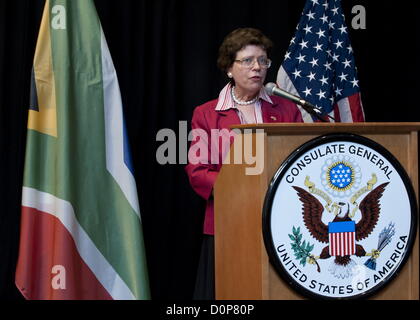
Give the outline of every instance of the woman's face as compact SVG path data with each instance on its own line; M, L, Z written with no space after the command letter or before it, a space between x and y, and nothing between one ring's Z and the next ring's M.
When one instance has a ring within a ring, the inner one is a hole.
M232 66L227 72L231 72L235 81L235 91L239 98L244 97L250 98L256 95L260 90L265 80L267 70L268 69L258 63L257 59L262 58L267 58L267 53L262 47L254 45L248 45L236 53L236 60L253 59L251 66L246 66L240 62L235 61Z

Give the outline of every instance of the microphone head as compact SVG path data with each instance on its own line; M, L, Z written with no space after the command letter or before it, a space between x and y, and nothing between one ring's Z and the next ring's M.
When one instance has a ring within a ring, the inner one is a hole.
M273 95L273 90L278 87L277 86L275 83L271 82L270 82L266 84L265 87L266 91L271 95Z

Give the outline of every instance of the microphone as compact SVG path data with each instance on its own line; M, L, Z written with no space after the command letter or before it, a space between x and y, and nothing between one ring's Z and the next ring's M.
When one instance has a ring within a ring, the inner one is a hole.
M276 95L287 99L293 102L302 106L302 108L310 114L313 115L323 122L329 122L323 118L321 109L313 105L307 101L282 89L279 88L275 83L271 82L265 85L265 88L267 92L271 95Z

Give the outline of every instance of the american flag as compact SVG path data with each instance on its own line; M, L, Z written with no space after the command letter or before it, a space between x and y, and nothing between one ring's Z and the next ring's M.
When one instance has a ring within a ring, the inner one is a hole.
M354 255L356 246L355 243L355 221L346 221L344 222L333 222L329 223L329 252L330 256L339 256Z
M359 81L357 75L353 51L341 6L341 0L308 0L306 4L295 35L292 39L277 76L277 85L281 88L302 98L323 110L324 114L329 114L338 122L361 122L365 120L360 94ZM304 110L300 109L305 122L313 122L312 117Z

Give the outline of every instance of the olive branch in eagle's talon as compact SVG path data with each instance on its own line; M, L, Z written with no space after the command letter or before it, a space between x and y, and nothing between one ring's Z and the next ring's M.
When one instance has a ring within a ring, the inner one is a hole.
M315 247L305 240L302 243L302 235L300 232L300 227L296 228L293 226L292 234L289 234L289 238L293 241L291 244L292 249L294 252L296 260L299 260L301 265L305 266L307 261L311 264L317 264L317 271L320 272L320 267L316 260L316 259L320 257L317 257L310 253L313 249Z

